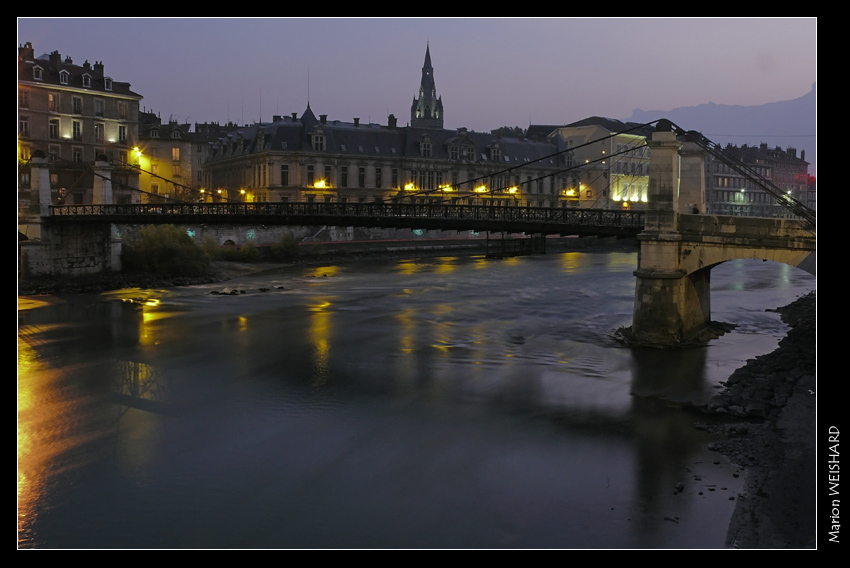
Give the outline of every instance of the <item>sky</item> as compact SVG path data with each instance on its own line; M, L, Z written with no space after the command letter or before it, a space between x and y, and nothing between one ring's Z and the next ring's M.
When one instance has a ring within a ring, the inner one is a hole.
M141 109L181 122L253 123L310 109L333 120L387 123L387 116L394 113L400 126L409 123L411 103L418 92L426 46L430 46L436 89L444 104L445 127L487 131L503 126L527 127L531 124L564 124L595 115L627 120L635 109L662 111L703 104L756 105L799 98L810 91L817 78L817 18L799 18L193 18L18 18L18 46L31 41L37 56L55 51L77 63L101 61L112 80L131 83L131 89L142 96Z

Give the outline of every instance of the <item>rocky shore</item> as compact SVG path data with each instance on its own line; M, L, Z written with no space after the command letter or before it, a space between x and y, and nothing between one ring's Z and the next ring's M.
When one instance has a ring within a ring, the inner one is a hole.
M697 426L724 434L724 440L711 446L719 452L744 469L746 476L745 491L739 498L727 535L727 546L733 548L816 549L815 429L816 425L816 293L812 292L778 311L791 329L775 351L749 361L725 382L724 390L713 398L704 409L705 413L726 418L718 423Z

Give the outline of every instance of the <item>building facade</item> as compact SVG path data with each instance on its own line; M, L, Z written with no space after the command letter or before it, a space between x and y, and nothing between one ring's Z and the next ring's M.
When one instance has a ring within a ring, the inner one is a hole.
M309 104L301 115L274 116L272 122L249 125L227 133L212 144L204 169L205 191L215 199L255 202L314 202L363 202L393 200L412 202L440 201L469 204L561 206L560 190L567 185L566 160L553 142L500 137L463 128L453 130L443 129L443 107L434 85L434 76L428 47L418 96L411 107L410 126L400 127L394 114L389 116L385 125L361 123L358 117L349 122L328 119L326 115L315 115Z
M564 200L579 200L582 207L609 209L613 208L643 210L647 200L650 166L650 149L645 142L652 132L653 128L602 117L590 117L558 128L549 133L549 138L557 138L560 144L570 151L571 159L576 168L572 181L561 193Z
M49 159L53 204L91 204L93 183L91 164L104 158L113 165L112 178L113 193L117 202L138 202L138 175L134 149L138 143L140 95L132 91L129 83L116 81L105 73L103 62L74 64L70 57L63 58L57 51L35 58L33 45L27 42L18 49L18 121L19 203L27 203L29 199L29 159L37 151Z
M710 155L706 157L706 202L707 212L713 214L767 217L792 217L791 212L778 201L776 197L741 173ZM783 150L779 147L771 148L764 142L758 146L743 145L739 147L731 144L723 148L723 152L740 162L755 174L768 180L783 194L814 209L810 204L816 204L816 198L809 188L808 164L805 160L805 151L798 158L796 149L790 148Z

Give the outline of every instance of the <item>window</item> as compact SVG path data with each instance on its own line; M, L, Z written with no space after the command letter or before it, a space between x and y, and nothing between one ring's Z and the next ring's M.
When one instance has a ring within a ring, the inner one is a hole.
M121 119L126 119L127 117L127 106L126 102L118 102L118 117Z
M72 102L72 112L75 114L82 114L82 99L79 97L73 97Z
M155 128L151 130L149 134L151 138L159 138L159 130Z
M84 87L86 88L90 88L91 86L91 76L85 73L82 77L82 82Z
M65 84L67 85L69 81L69 74L67 71L63 70L61 71L60 72L60 82L61 84Z
M30 160L31 156L31 148L27 145L21 145L20 148L20 159L24 161Z
M315 134L312 139L312 144L313 150L318 151L325 151L325 138L323 134Z
M171 138L173 139L177 139L181 138L181 134L179 130L176 130L171 133Z
M180 148L178 147L173 147L172 150L172 160L175 161L179 161L180 159Z
M100 123L97 123L94 125L95 141L100 142L104 141L104 125Z
M73 140L78 141L82 141L82 129L81 122L77 121L73 121Z
M128 159L127 152L125 151L120 151L118 152L119 162L122 163L128 163L127 157Z
M327 184L330 184L330 182L332 174L331 166L329 165L325 165L324 168L324 179Z
M495 162L497 162L501 160L501 149L497 148L492 148L491 151L491 160Z
M19 119L19 135L22 137L29 137L29 118L22 115Z
M431 143L429 142L422 142L420 145L420 152L422 157L431 157L432 153L431 148Z
M101 117L104 116L104 101L101 99L96 99L95 102L95 116Z
M58 112L58 94L50 93L48 95L48 110L51 112Z
M104 78L104 84L105 90L110 91L112 90L112 79L108 77Z
M399 170L396 168L392 168L391 173L391 185L394 189L399 187Z
M176 178L182 177L181 176L181 168L179 164L173 164L172 167L172 176Z
M74 162L80 163L83 161L82 156L82 149L78 147L74 147L72 150L72 158Z
M313 186L315 182L314 175L314 166L312 165L307 165L306 173L307 179L307 185L309 186Z
M340 183L341 187L348 187L348 168L347 166L343 166L341 167L340 176Z
M37 66L33 68L33 78L36 80L42 80L43 78L43 68Z
M375 172L375 187L377 188L381 188L382 186L382 168L380 167L376 167Z
M55 161L59 159L60 153L59 146L54 145L50 145L48 149L48 157L50 161ZM58 180L54 183L52 179L52 175L59 175L57 174L51 174L51 183L54 187L58 184Z
M118 130L119 133L118 138L119 143L126 144L127 142L127 131L126 126L122 125L119 125Z
M366 167L359 167L358 170L358 187L363 188L365 188L366 171Z
M157 195L159 194L159 183L157 182L152 182L150 186L152 194Z
M21 89L19 92L19 108L29 108L30 95L29 91L25 89Z
M449 148L449 156L450 160L458 160L459 158L459 147L456 145L451 145Z
M289 185L289 165L281 165L281 182L280 180L281 185L285 186Z
M158 175L158 164L151 164L151 174L154 175Z

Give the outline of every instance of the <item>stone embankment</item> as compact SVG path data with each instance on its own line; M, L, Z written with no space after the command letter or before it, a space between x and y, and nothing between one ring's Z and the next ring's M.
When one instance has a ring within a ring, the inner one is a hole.
M812 292L778 311L790 329L775 351L749 361L726 381L724 390L713 398L704 409L707 413L729 417L721 425L701 426L724 434L724 440L711 446L747 471L745 493L740 496L728 533L728 546L736 548L815 548L816 517L815 463L816 389L816 293Z

